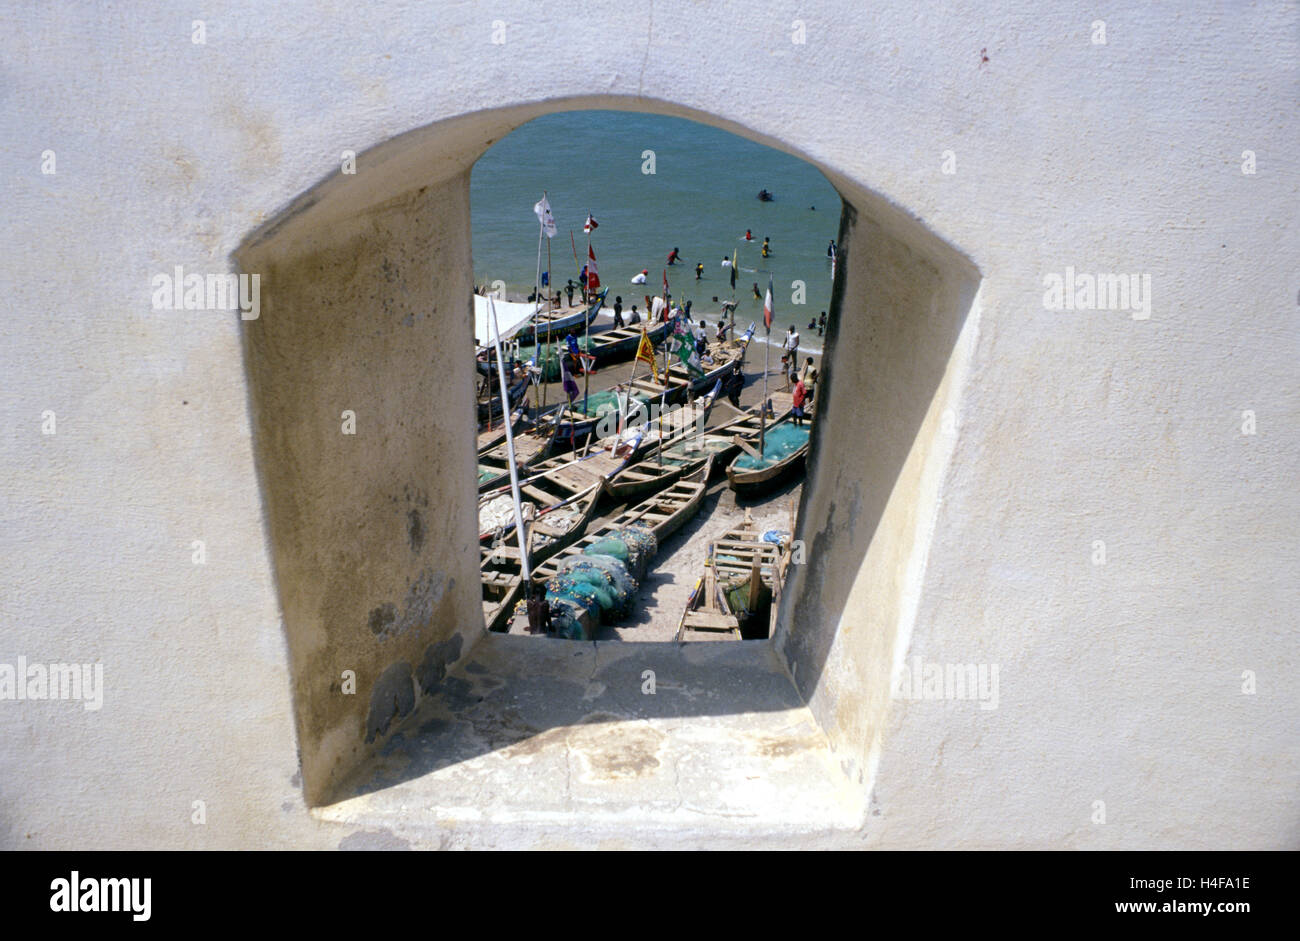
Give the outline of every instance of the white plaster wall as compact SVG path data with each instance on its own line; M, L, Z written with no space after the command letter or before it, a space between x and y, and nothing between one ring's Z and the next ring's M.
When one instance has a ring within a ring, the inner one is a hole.
M236 315L150 310L148 278L175 265L220 272L245 236L338 166L340 156L459 113L553 98L614 95L673 103L792 150L867 190L912 216L970 257L985 280L949 460L929 469L938 504L916 584L909 657L1001 665L1001 708L898 702L877 753L868 846L1297 846L1300 700L1287 684L1296 669L1297 500L1295 114L1298 18L1294 4L1186 4L1138 11L1035 3L907 4L418 4L411 3L206 6L207 46L192 45L188 10L5 7L0 108L4 391L1 659L103 660L109 689L104 710L0 702L0 843L8 847L334 845L340 838L302 810L285 648L255 480ZM1150 272L1155 295L1151 317L1042 309L1042 275L1072 266L1087 271ZM191 539L207 540L208 565L191 565ZM1256 410L1259 434L1240 435L1241 410ZM1092 20L1106 19L1108 45L1089 43ZM1256 670L1260 692L1241 695L1241 671ZM39 434L44 409L58 413L58 435ZM40 175L44 149L57 151L58 175ZM191 824L192 801L207 800L207 825ZM1244 149L1258 154L1258 174L1239 172ZM956 151L957 174L940 174L941 153ZM1090 564L1095 539L1106 540L1108 563ZM1091 824L1092 801L1106 801L1107 824ZM490 43L494 19L508 23L505 45ZM806 22L807 44L791 43L793 19Z

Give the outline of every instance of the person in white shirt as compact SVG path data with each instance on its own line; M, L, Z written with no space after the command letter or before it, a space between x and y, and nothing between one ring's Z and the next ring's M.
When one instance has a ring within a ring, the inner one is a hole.
M648 270L644 270L631 279L631 284L645 284L647 280Z
M782 344L782 350L786 352L789 358L786 379L788 388L789 382L789 373L792 369L797 368L797 354L799 343L799 335L796 331L795 326L791 325L788 329L788 333Z

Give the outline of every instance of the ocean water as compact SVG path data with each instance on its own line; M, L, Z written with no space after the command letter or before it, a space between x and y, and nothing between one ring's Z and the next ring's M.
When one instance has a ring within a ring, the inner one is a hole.
M586 259L587 239L582 226L589 211L599 225L590 236L603 286L610 288L609 302L621 294L626 311L635 303L644 310L644 294L659 295L666 266L672 296L693 301L693 310L712 319L732 293L721 259L740 249L736 294L738 329L756 320L762 337L762 302L753 298L752 284L765 293L771 271L775 305L773 340L795 323L806 346L820 343L808 334L807 323L829 308L831 280L827 243L838 236L841 206L839 196L820 171L797 158L709 126L678 118L619 111L577 111L548 115L527 123L493 145L473 168L471 182L472 238L475 284L486 285L500 278L512 295L531 293L536 273L539 225L532 208L546 189L558 230L553 240L542 239L542 270L548 270L548 240L553 285L562 288ZM645 150L654 150L655 173L642 173ZM803 304L794 303L795 280L804 282ZM629 279L648 268L647 285L632 285ZM666 257L677 246L682 260L667 268ZM771 238L770 257L759 257L763 237ZM763 187L775 195L771 203L756 198ZM703 280L695 281L695 263L704 263ZM746 229L753 231L753 243L741 241Z

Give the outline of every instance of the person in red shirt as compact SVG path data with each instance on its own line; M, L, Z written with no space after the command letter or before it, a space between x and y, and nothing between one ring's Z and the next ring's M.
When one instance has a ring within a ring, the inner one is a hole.
M802 378L799 378L794 387L793 395L792 422L797 427L801 427L805 417L804 406L807 390Z

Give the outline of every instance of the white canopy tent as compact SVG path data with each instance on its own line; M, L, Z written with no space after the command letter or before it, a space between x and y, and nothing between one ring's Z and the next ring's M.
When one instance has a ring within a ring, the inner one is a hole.
M511 339L542 307L535 303L524 303L495 300L495 308L502 341ZM474 294L475 333L476 343L481 348L492 344L493 338L488 298Z

